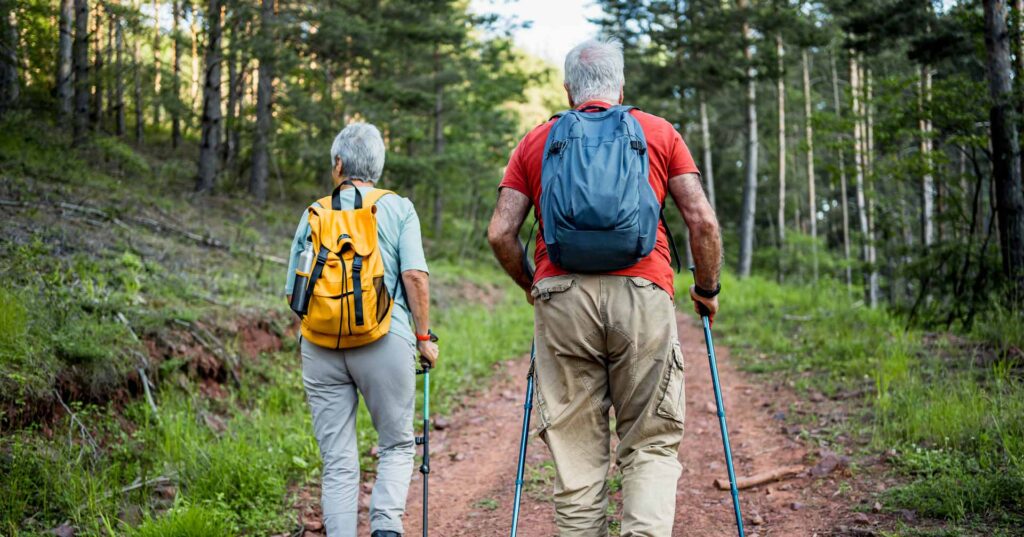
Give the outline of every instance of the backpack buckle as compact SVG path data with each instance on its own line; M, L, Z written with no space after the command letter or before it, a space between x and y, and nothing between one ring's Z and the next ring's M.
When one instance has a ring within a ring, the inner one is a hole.
M630 143L630 147L640 155L644 155L646 152L646 148L644 144L639 140L631 140Z

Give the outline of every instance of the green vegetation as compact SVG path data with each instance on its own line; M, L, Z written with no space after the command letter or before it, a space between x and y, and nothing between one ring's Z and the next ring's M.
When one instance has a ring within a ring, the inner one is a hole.
M730 345L748 371L776 374L803 394L813 390L859 402L864 419L854 414L843 427L854 434L869 436L873 451L895 450L894 468L908 484L888 491L883 498L892 509L912 509L920 514L966 525L981 524L995 532L1019 526L1024 519L1024 379L1021 375L1022 316L995 307L981 316L968 338L933 334L906 328L906 321L886 311L864 307L843 285L824 279L817 285L781 285L756 276L741 281L727 274L723 282L722 314L714 325L723 343Z
M0 535L41 535L68 520L81 536L187 536L264 535L295 530L296 516L292 506L298 490L318 481L320 460L304 397L296 341L288 332L290 314L280 296L285 267L252 257L254 253L280 254L286 250L301 202L241 208L216 197L197 207L188 196L173 194L189 176L188 167L177 155L147 156L112 138L101 138L102 158L94 160L64 146L59 135L45 136L48 127L23 117L8 119L0 130L0 165L4 197L23 200L5 235L0 242L0 404L5 409L0 442ZM436 331L442 336L442 362L432 375L433 413L448 413L489 376L497 362L528 351L531 310L492 265L433 265ZM238 381L196 372L201 356L215 351L174 342L191 330L207 330L224 348L215 350L219 358L240 354L243 337L233 328L240 318L260 319L270 337L281 338L282 350L220 367L236 372ZM64 177L63 201L88 210L54 208L32 178L47 171L57 150L79 169L74 181ZM364 407L357 418L364 471L373 471L370 449L377 439ZM205 246L183 235L141 223L141 217L217 239L225 246ZM155 413L144 398L136 370L142 366L154 382ZM161 362L135 337L170 347Z

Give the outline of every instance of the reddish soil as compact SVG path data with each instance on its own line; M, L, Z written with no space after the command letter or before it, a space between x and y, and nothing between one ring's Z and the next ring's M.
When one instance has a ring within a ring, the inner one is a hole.
M528 357L506 362L489 388L448 419L445 428L432 434L432 471L430 477L430 531L435 537L508 535ZM677 489L677 509L674 536L716 537L736 535L730 493L714 488L714 479L727 479L702 331L691 316L679 316L679 334L686 360L687 432L679 453L684 470ZM727 347L716 347L737 473L740 477L790 465L803 465L810 470L819 457L797 438L798 428L785 426L784 413L811 414L799 409L804 404L786 389L770 386L735 369ZM847 476L843 461L812 477L807 474L740 492L747 537L782 536L871 535L870 522L863 513L855 515L850 509L859 490L843 492L840 482ZM550 497L550 480L541 464L551 459L542 441L530 437L526 490L524 494L519 534L525 537L548 537L557 535ZM407 536L421 535L422 482L418 472L413 479L405 525ZM368 534L364 512L361 534ZM612 497L621 506L621 492ZM361 506L367 506L365 494Z

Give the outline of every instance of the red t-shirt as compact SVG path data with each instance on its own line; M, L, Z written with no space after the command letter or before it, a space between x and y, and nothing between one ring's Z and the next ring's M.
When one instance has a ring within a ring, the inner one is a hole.
M643 130L648 147L649 167L649 181L659 201L664 206L669 178L688 173L699 173L685 142L669 122L657 116L634 109L631 113L638 121ZM522 139L512 155L499 188L512 188L530 197L535 208L536 219L540 220L539 202L541 191L541 173L544 148L549 132L555 121L551 120L535 128ZM673 274L667 237L664 227L660 222L655 247L650 254L631 267L610 273L614 275L642 277L656 284L670 295L674 293ZM535 282L552 276L568 273L549 261L542 235L537 231L535 261L536 265ZM583 108L592 105L611 106L600 101L589 101L578 108Z

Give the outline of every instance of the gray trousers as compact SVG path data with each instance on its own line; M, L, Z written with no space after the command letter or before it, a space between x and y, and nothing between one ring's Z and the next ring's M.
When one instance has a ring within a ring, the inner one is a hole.
M356 417L359 393L363 396L378 435L379 456L376 481L372 493L370 507L371 531L382 530L404 533L402 522L414 460L415 351L411 344L399 336L389 334L368 346L348 350L327 349L302 340L303 380L312 415L314 431L323 458L322 492L323 521L329 537L356 537L360 473L356 431Z

